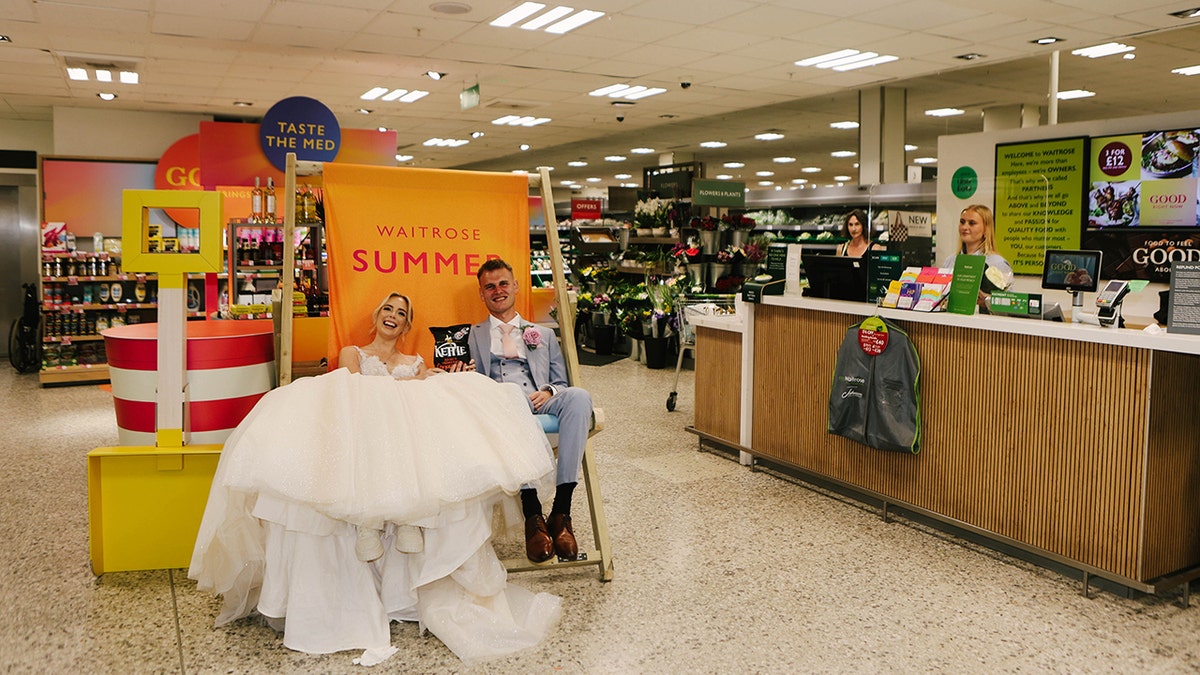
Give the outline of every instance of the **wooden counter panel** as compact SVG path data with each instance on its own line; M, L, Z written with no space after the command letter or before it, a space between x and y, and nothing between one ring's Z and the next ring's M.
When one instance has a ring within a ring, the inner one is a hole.
M697 327L696 349L694 426L697 430L736 444L740 443L740 399L739 392L741 384L741 333Z
M1200 417L1200 357L1155 351L1154 356L1149 432L1145 530L1147 543L1142 564L1142 575L1147 578L1155 578L1200 561L1200 438L1195 431Z
M1150 350L1089 343L1067 343L1036 336L1040 324L1030 321L1028 334L987 332L949 326L912 323L904 325L921 358L922 450L918 456L874 450L826 432L828 395L837 349L848 327L861 319L852 315L760 305L756 307L753 442L755 452L886 495L981 528L1129 578L1139 578L1140 521L1146 423L1148 417ZM1119 410L1105 409L1095 401L1121 402Z

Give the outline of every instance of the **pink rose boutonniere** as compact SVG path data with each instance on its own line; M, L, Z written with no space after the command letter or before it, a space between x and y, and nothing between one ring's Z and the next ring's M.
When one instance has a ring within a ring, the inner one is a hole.
M527 348L531 350L535 349L542 344L542 336L535 326L531 325L527 325L522 328L522 338Z

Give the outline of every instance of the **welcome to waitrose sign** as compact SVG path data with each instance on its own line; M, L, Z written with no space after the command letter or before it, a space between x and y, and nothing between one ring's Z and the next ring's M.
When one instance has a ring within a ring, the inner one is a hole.
M745 203L745 184L741 182L734 182L718 180L696 179L693 182L693 204L701 206L743 207Z

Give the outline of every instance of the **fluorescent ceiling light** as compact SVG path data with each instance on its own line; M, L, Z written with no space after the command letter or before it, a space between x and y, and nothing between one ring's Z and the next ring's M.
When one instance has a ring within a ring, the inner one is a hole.
M856 129L860 127L859 123L855 121L841 121L835 122L828 125L832 128L849 130L850 129Z
M839 175L832 178L837 181L843 181L841 182L849 181L853 178L847 175Z
M858 50L850 49L844 49L833 52L813 57L795 62L795 65L805 67L812 66L831 61L835 61L845 57L854 55L859 53Z
M903 149L907 152L910 151L914 151L918 149L918 146L910 144L906 144Z
M732 179L733 176L729 174L719 174L714 177L719 180L727 180Z
M667 91L665 88L647 88L642 91L628 94L626 94L624 98L631 100L636 100L663 93Z
M626 89L617 91L609 94L609 98L629 98L648 89L647 87L640 85L634 85L629 87Z
M427 140L422 144L426 146L445 147L459 147L469 143L469 140L461 139L444 139L435 137Z
M809 166L811 167L803 167L800 172L807 173L814 173L822 171L819 167L815 167Z
M761 186L765 187L769 186L774 185L774 181L769 181L765 180L763 181L758 181L758 185Z
M769 177L774 175L774 171L765 170L755 171L755 175L759 177Z
M618 83L599 88L590 92L589 95L598 97L603 96L607 96L613 92L622 91L628 88L629 85L622 83Z
M655 152L655 149L646 147L638 147L636 148L632 148L630 152L634 154L651 154Z
M938 109L925 110L925 114L929 116L940 117L955 116L964 114L965 111L957 108L940 108Z
M1076 89L1072 90L1060 91L1056 95L1059 100L1068 100L1082 98L1092 97L1096 95L1095 92L1082 89Z
M815 65L820 69L826 69L838 67L856 62L874 58L879 54L875 52L858 52L852 55L849 55L839 59L829 60Z
M361 95L359 99L366 100L374 100L378 98L389 91L387 87L374 87Z
M536 118L532 116L527 116L507 115L491 121L495 125L520 126L531 127L549 122L552 118Z
M937 159L934 157L920 157L914 159L913 162L917 164L929 164L936 163Z
M69 79L79 81L85 81L89 80L87 70L83 68L73 67L66 68Z
M1111 42L1103 44L1071 51L1072 55L1084 56L1090 58L1098 58L1111 55L1133 51L1135 48L1131 46L1115 42Z
M794 185L795 184L801 185L809 182L808 179L802 178L796 178L791 181Z
M598 177L590 177L586 178L587 182L599 182L602 180Z
M604 15L604 12L589 10L583 10L546 28L546 32L553 34L564 34L596 19Z
M383 101L394 101L399 98L407 94L409 90L403 89L394 89L389 92L380 98Z
M882 55L869 59L865 60L833 67L833 70L843 72L860 68L873 66L898 60L898 57L891 55Z
M526 30L537 30L566 16L574 11L573 7L559 6L525 23L521 24L520 28Z
M412 90L402 96L397 100L401 103L411 103L428 95L429 91L417 90Z
M139 83L139 76L137 72L123 70L119 72L119 81L124 84L130 84L135 85Z
M112 82L113 80L111 71L104 69L97 69L95 72L96 80L100 82Z
M401 154L396 154L395 157L396 161L400 162L404 162L411 161L414 157L413 155Z
M619 186L621 187L628 188L635 188L640 187L640 185L636 183L623 183Z
M793 163L797 161L794 157L782 156L773 158L772 162L782 164Z
M610 155L604 157L605 161L613 162L617 162L626 161L627 157L620 155Z
M570 180L561 180L559 185L568 186L572 185L574 181Z
M578 160L568 161L568 166L575 167L582 167L587 166L588 163L586 161Z
M1193 66L1185 67L1174 69L1170 72L1174 74L1178 74L1188 76L1200 74L1200 65L1195 65Z
M727 143L719 141L705 141L700 143L700 147L709 148L722 148L727 146Z
M831 152L831 156L837 158L846 158L856 156L857 153L854 151L843 150L841 151L837 151Z
M784 134L775 132L765 132L763 133L757 134L753 137L757 140L764 141L771 141L783 139L785 137Z
M632 175L627 173L621 173L616 175L615 173L614 178L618 180L627 180L633 177Z
M746 165L741 162L727 162L722 165L726 168L742 168Z
M530 2L526 2L507 12L491 22L490 25L498 27L510 27L541 10L546 6L542 3Z
M641 85L631 85L624 83L619 83L603 87L589 92L590 96L600 97L621 98L632 100L636 100L667 92L665 88L652 88ZM622 102L615 102L614 105L620 105Z

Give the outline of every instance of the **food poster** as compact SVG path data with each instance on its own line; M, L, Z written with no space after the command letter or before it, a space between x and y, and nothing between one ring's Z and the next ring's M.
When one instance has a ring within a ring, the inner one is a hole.
M1099 229L1087 228L1083 234L1080 248L1087 250L1099 250L1104 251L1100 279L1142 279L1166 284L1169 280L1171 265L1177 262L1200 261L1200 234L1193 230L1144 228L1130 229Z
M995 230L997 250L1008 261L1016 274L1041 274L1045 249L1077 249L1086 201L1086 165L1088 154L1088 138L1078 137L996 145Z
M1092 139L1091 178L1088 200L1088 228L1121 227L1193 227L1200 224L1197 219L1198 186L1197 173L1197 151L1200 144L1200 130L1161 131Z

